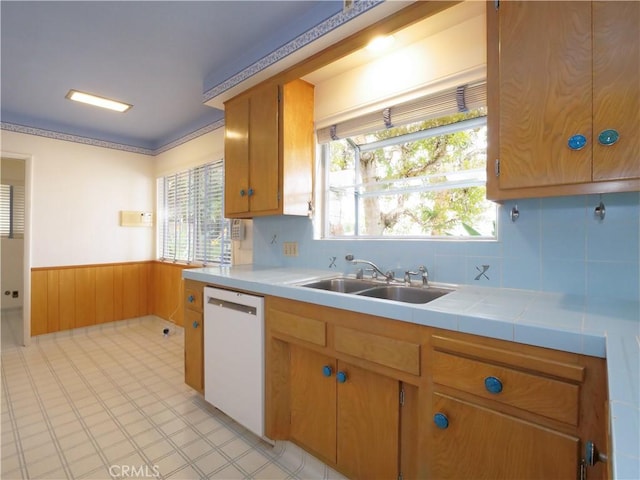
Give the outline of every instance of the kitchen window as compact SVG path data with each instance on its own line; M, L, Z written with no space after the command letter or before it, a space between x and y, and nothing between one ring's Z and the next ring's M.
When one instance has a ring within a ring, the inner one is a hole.
M220 160L157 179L157 203L158 219L157 242L158 256L161 260L186 263L199 262L205 265L209 263L231 264L230 222L224 216L224 161Z
M486 85L482 83L469 87L465 86L426 97L318 130L318 140L321 145L323 208L323 238L413 238L480 239L495 238L497 205L486 200Z
M23 238L25 222L24 216L25 204L25 190L23 185L0 184L0 237L12 239Z

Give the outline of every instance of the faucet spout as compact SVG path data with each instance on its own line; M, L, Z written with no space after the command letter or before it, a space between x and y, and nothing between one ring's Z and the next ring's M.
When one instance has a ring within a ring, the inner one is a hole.
M394 280L393 272L384 272L376 265L372 262L367 260L361 259L355 259L352 254L345 255L345 259L353 264L364 264L369 265L374 272L381 275L388 281Z

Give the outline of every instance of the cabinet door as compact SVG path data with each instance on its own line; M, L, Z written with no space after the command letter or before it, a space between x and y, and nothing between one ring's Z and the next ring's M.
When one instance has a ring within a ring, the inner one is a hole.
M324 459L336 463L336 360L296 345L290 345L290 401L291 417L290 434L291 438L299 442ZM330 377L324 374L325 365L330 368Z
M203 336L203 313L189 309L185 309L184 346L185 383L201 393L204 393L204 377Z
M249 208L249 198L248 194L249 186L249 112L250 105L248 97L240 97L229 101L225 105L225 216L229 217L248 212Z
M634 178L640 178L640 1L619 1L617 2L593 2L594 42L593 72L594 90L593 97L594 105L593 180L610 180ZM598 140L599 133L609 129L615 129L619 134L619 140L610 146L602 145Z
M500 3L498 14L499 44L499 65L498 84L491 87L499 89L499 152L489 152L500 159L499 188L504 189L591 182L592 108L592 67L591 2L553 2L510 1ZM588 145L579 150L568 149L568 139L577 134L585 135ZM490 166L496 158L489 157Z
M429 444L430 468L430 478L506 480L515 479L568 479L573 480L577 477L579 457L579 439L521 420L450 397L434 393L432 397L433 414L439 413L445 415L448 421L446 428L439 428L432 424Z
M249 143L249 152L250 208L251 212L277 211L279 207L279 136L278 113L278 85L270 85L253 92L250 98Z
M339 361L338 372L343 372L346 376L344 383L338 383L337 444L337 464L350 478L371 479L397 479L399 468L399 396L400 386L398 381Z

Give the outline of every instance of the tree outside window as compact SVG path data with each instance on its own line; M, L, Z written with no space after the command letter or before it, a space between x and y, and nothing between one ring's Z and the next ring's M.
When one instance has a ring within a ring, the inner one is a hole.
M325 237L471 237L480 238L495 237L496 206L485 199L486 163L486 108L482 108L464 113L458 113L334 141L323 146L325 166Z

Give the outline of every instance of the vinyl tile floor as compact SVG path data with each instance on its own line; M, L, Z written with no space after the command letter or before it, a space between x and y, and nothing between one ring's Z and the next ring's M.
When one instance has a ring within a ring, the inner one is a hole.
M128 478L185 479L340 479L344 477L289 442L278 442L273 446L253 434L204 401L203 397L183 383L183 330L153 316L34 337L29 347L20 346L22 327L20 310L3 310L1 325L1 391L1 479L105 479ZM163 336L162 329L170 325L172 329L170 336Z

